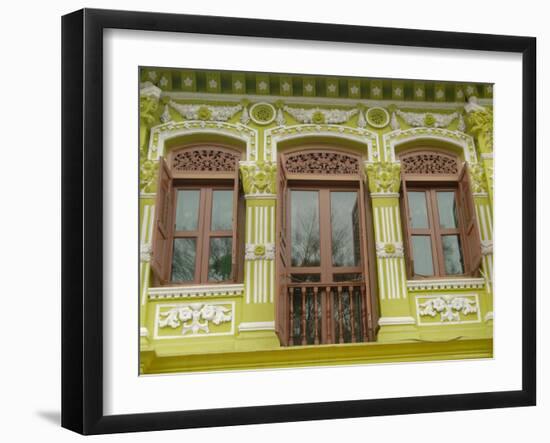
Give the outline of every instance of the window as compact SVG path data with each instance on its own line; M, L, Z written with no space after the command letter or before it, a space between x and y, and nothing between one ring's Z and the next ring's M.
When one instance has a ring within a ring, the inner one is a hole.
M374 257L369 253L368 244L373 244L371 219L361 171L361 157L355 154L319 147L303 147L299 150L282 154L280 158L277 215L278 260L277 264L279 289L277 301L277 331L283 345L300 345L370 341L374 339L375 288Z
M172 284L176 285L197 284L212 284L228 282L242 281L242 265L238 259L243 256L242 214L244 207L239 191L238 172L239 153L224 147L203 145L173 150L166 161L161 159L157 192L153 247L152 267L157 284Z
M402 166L402 210L404 223L406 254L409 277L416 278L464 276L477 274L481 257L480 241L475 214L475 208L471 194L466 162L462 165L456 156L432 150L416 150L399 156Z

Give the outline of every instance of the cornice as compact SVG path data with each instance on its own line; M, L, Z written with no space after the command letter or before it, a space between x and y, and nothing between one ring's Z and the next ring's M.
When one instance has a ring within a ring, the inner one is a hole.
M485 286L485 279L481 278L452 278L447 279L437 279L415 280L407 280L407 289L412 292L419 291L444 290L457 289L483 289Z
M243 295L244 289L244 284L229 284L227 285L205 285L183 286L155 287L149 288L148 293L149 300L171 300L176 299L199 298L222 297L239 297Z

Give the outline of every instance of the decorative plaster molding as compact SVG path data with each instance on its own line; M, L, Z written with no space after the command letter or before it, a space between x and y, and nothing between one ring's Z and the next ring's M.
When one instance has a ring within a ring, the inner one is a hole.
M276 173L277 167L274 162L256 161L258 162L250 162L240 161L240 172L242 181L243 189L246 195L251 194L275 194L276 188Z
M245 245L245 260L275 260L275 243L255 244L251 244L249 243Z
M149 300L161 300L187 298L203 298L226 297L239 297L243 295L244 289L244 284L229 284L227 285L205 285L170 287L172 286L162 287L153 287L148 289L148 296Z
M238 327L238 331L241 332L264 331L275 331L275 321L266 321L264 322L248 322L240 323Z
M481 249L482 255L488 255L493 254L493 241L491 240L481 240Z
M245 200L276 200L278 195L274 194L270 194L266 193L264 194L246 194L245 196Z
M387 160L394 162L396 159L395 148L401 144L411 142L417 140L434 140L457 146L463 151L464 158L469 164L473 164L477 162L477 158L474 140L471 136L459 131L452 131L441 128L432 128L421 127L417 128L412 128L405 130L399 130L390 132L383 135L384 150Z
M493 152L489 152L491 153L481 153L481 158L484 159L493 159L494 155L493 157Z
M494 320L494 313L492 311L488 311L490 312L487 312L484 318L484 321L487 322L493 320Z
M378 258L399 258L404 256L403 242L376 242L376 253Z
M451 114L427 113L404 112L397 109L396 114L404 120L409 125L415 127L424 127L445 128L451 124L453 120L459 117L459 113L455 112Z
M170 121L170 122L158 125L151 128L151 134L149 139L148 160L157 160L164 155L166 141L183 136L199 134L214 134L237 140L242 143L246 143L246 159L252 161L256 159L257 151L257 130L238 123L235 124L223 122L205 121L184 121L178 122Z
M152 244L150 243L142 243L140 246L140 261L143 262L150 262L152 251Z
M405 317L380 317L377 323L381 326L406 325L415 325L416 323L415 319L413 317L407 316L403 316Z
M267 125L273 122L277 116L277 113L275 108L272 104L264 102L260 102L253 105L250 110L250 116L253 122L259 125Z
M184 119L189 120L220 121L227 121L244 108L240 105L228 106L215 106L204 104L181 104L174 101L170 100L168 104L181 115Z
M452 279L443 279L407 280L407 289L410 291L422 291L443 290L456 289L460 290L465 289L483 289L485 286L485 279L481 278L460 278Z
M152 98L158 101L160 98L162 91L159 87L155 86L152 82L148 81L147 81L140 84L140 97L143 97Z
M140 337L147 337L149 336L149 332L147 328L145 327L140 327Z
M470 166L469 171L471 180L472 192L475 194L483 194L481 193L487 194L487 182L485 172L483 167L479 162Z
M420 297L416 297L418 317L430 317L434 318L438 316L441 323L456 323L461 322L461 315L465 316L472 314L479 314L479 304L476 296L462 296L440 295L442 296ZM428 299L421 303L419 299Z
M366 119L369 125L375 128L380 129L386 127L390 122L390 116L386 109L379 107L372 107L367 110L366 115Z
M334 124L345 123L353 116L358 113L357 109L344 110L342 109L324 109L316 107L317 108L293 108L288 106L284 106L283 109L297 120L298 122L308 124Z
M399 191L400 183L400 170L401 166L399 162L392 163L390 162L365 162L365 172L368 179L369 189L371 193L396 193Z
M159 328L163 328L170 327L174 329L181 327L181 335L185 335L190 332L193 335L198 335L201 331L207 334L210 332L209 323L216 325L232 321L233 317L232 309L219 304L191 303L177 305L167 311L158 313L157 323Z
M349 126L321 124L300 124L302 125L284 126L279 126L265 130L264 135L264 154L266 159L275 162L277 161L277 144L283 141L314 136L326 138L346 139L367 147L368 160L371 161L378 156L378 137L376 133L366 129L347 127Z
M371 192L370 194L371 198L399 198L400 196L401 195L397 192L387 192L389 193L383 192Z
M163 112L160 118L160 120L162 123L166 123L172 120L168 104L165 104Z

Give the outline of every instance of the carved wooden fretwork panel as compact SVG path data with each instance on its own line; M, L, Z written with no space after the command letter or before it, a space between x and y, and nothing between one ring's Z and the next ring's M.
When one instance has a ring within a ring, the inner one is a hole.
M180 172L196 171L217 172L230 172L235 171L239 157L237 154L234 154L214 148L198 148L196 149L190 149L175 153L173 157L171 166L173 171Z
M459 166L457 159L454 157L435 152L423 152L419 153L415 153L403 156L400 158L401 164L401 172L407 174L422 174L435 175L442 174L451 175L458 174Z
M316 151L316 152L295 153L287 156L285 164L287 172L291 173L314 174L339 174L344 175L357 174L359 171L359 162L357 158L341 153Z

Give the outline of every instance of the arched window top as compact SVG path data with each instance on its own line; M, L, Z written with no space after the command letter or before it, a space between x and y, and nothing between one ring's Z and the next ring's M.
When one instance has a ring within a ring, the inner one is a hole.
M175 176L183 174L196 173L216 173L214 174L224 173L235 174L238 169L238 162L242 156L241 152L234 149L212 144L189 146L173 150L170 155L169 164L170 168Z
M406 175L451 176L455 176L459 174L461 167L461 161L456 155L432 149L421 149L402 153L399 157L401 164L401 172Z
M360 162L358 156L350 153L324 149L313 149L311 150L302 150L285 154L283 158L285 168L288 173L295 174L332 175L354 175L359 173L360 169Z

